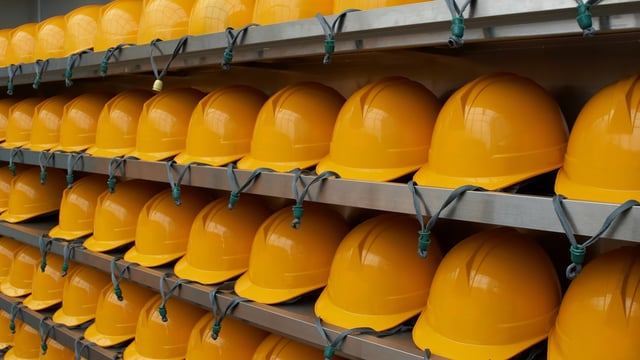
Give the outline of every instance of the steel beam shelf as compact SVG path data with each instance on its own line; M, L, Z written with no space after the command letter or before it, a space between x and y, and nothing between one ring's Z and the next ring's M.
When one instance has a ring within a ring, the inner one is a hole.
M50 337L69 349L74 350L75 341L83 336L83 330L75 329L71 329L56 323L49 319L52 313L45 311L37 312L22 306L17 318L21 320L38 331L42 319L49 317L45 321L47 328L54 326L52 331ZM107 349L96 345L92 345L86 340L80 340L82 344L86 344L85 348L82 352L83 358L94 360L111 360L117 358L118 353L122 350ZM12 298L0 293L0 308L9 313L13 305L21 302L24 298Z
M432 1L352 13L348 14L335 41L336 54L362 51L445 45L450 34L451 16L444 1ZM541 38L547 36L582 36L575 19L577 12L575 0L500 0L484 1L475 1L465 16L465 41L470 42L530 37ZM319 62L324 51L324 33L316 18L251 28L239 41L234 54L234 63L239 63L307 56L319 56ZM594 27L601 32L622 31L637 31L640 27L636 16L640 11L640 0L607 0L592 8ZM219 65L228 41L224 32L208 35L191 36L184 50L173 63L172 69ZM116 60L109 64L109 75L119 75L151 71L148 44L124 48ZM96 78L100 76L100 65L105 54L98 52L83 55L77 68L73 69L73 78ZM63 81L67 65L67 59L51 59L47 70L42 76L42 82ZM14 84L32 84L36 75L34 64L24 64L14 79ZM159 64L165 64L177 43L177 39L158 43L160 51L157 60ZM0 86L6 86L8 80L6 68L0 68ZM328 16L330 22L336 16Z
M295 304L273 306L249 302L240 303L230 316L244 320L258 327L293 338L317 347L324 347L326 344L316 328L312 300L308 299ZM389 359L404 360L420 360L425 357L413 343L409 332L384 338L369 336L349 336L337 354L352 359L383 360ZM24 224L12 224L0 222L0 235L11 237L21 242L37 247L40 235L46 232L56 224L50 221ZM171 272L171 268L147 268L131 264L129 280L159 292L161 279L165 273ZM73 261L93 267L104 272L110 273L111 260L117 255L92 252L82 247L74 249ZM175 296L207 309L211 309L209 294L213 287L195 284L183 284ZM236 297L229 293L219 293L218 302L223 310ZM62 255L66 241L53 240L51 248L52 253ZM327 324L323 324L332 340L343 330ZM166 280L168 286L172 286L178 278L172 277ZM118 259L120 269L128 263ZM430 357L435 360L443 360L438 357Z
M563 229L555 214L551 197L489 192L468 192L443 212L440 217L450 219L562 233ZM340 179L328 179L309 190L307 200L330 204L401 213L415 214L412 197L406 184L383 182L369 182ZM597 232L605 218L616 208L616 204L565 200L564 203L571 222L577 235L591 236ZM295 175L288 173L262 173L246 193L293 199L292 184ZM184 185L230 191L231 187L226 168L206 166L191 166L189 173L184 178ZM634 207L619 218L603 237L640 243L640 208ZM161 182L168 182L166 162L156 161L125 160L123 174L128 177ZM435 213L452 190L419 186L417 190L425 201L430 213ZM95 157L86 155L75 170L101 174L109 174L109 158ZM38 166L39 152L23 150L14 161ZM56 153L50 166L65 170L69 154ZM241 184L251 175L250 171L234 170ZM10 150L0 149L0 161L8 161ZM302 176L299 188L313 180L313 176ZM181 171L185 165L174 165L174 171Z

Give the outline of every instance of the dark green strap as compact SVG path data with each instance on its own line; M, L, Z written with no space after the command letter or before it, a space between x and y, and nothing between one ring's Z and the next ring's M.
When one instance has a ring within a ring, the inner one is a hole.
M38 159L40 170L40 183L44 185L46 182L47 175L46 168L49 163L51 163L51 167L55 165L55 153L46 151L41 151L39 154Z
M585 2L582 0L576 0L577 4L578 14L576 20L579 26L583 31L583 36L588 37L593 36L595 32L593 25L592 16L590 11L591 7L596 5L601 0L589 0Z
M129 280L131 277L130 267L133 265L139 265L136 263L127 263L121 268L118 267L118 261L122 259L122 256L113 257L110 263L110 268L111 278L114 289L114 293L119 301L124 301L122 291L119 284L126 274Z
M41 256L40 271L43 272L45 271L47 264L47 256L51 249L52 244L53 240L49 238L48 239L47 234L41 234L38 240L39 248Z
M14 94L14 79L15 75L19 72L22 73L22 67L23 63L18 63L20 64L12 64L8 65L7 69L8 73L7 88L6 94L10 96Z
M445 0L451 14L452 18L451 34L449 38L448 43L451 48L457 48L462 47L464 43L463 39L465 27L464 22L464 12L473 0L466 0L464 4L459 8L455 0Z
M48 316L44 316L46 317L41 318L39 324L39 329L38 327L41 343L41 355L45 355L48 349L48 345L47 342L49 338L52 334L55 327L59 326L60 324L49 325L46 321L52 319Z
M10 314L9 329L13 335L16 331L15 323L15 319L20 315L21 319L23 317L22 310L23 306L22 303L14 302L16 303L12 303L10 310Z
M223 55L223 59L221 65L224 71L230 70L230 65L233 59L234 53L234 48L239 40L240 37L244 36L248 29L255 26L260 26L254 23L249 23L251 24L246 25L240 29L234 32L234 29L231 27L226 28L225 32L227 39L227 46L224 51Z
M353 12L360 11L357 9L347 9L336 15L336 16L331 25L324 16L320 13L316 14L316 18L319 22L322 28L325 35L325 39L324 44L325 54L323 60L323 64L327 65L331 63L333 53L335 52L335 37L338 33L341 26L347 14Z
M116 47L111 47L107 49L103 58L101 62L100 72L102 77L107 77L108 67L109 62L113 57L117 62L119 59L119 55L122 49L127 47L136 45L132 43L122 43L115 46Z
M73 170L79 165L79 169L78 170L82 171L84 166L84 160L85 152L72 152L68 153L67 164L67 173L66 177L67 183L67 188L70 189L73 187L74 178L73 174Z
M63 261L61 275L63 278L67 275L69 267L69 261L74 258L75 254L75 249L82 246L82 241L73 241L66 244L63 249Z
M41 60L43 59L39 59L34 62L34 65L35 77L32 85L33 89L39 89L39 86L41 82L42 76L47 69L49 64L49 59Z
M238 297L234 298L224 310L222 310L217 299L218 294L223 291L232 291L236 281L228 281L213 287L214 288L208 294L214 319L212 326L211 338L216 341L221 330L222 322L226 316L230 314L235 309L239 303L249 301L249 299Z
M110 194L115 192L115 188L117 181L116 177L119 171L121 176L126 177L125 168L125 164L126 160L131 159L137 159L136 157L130 156L120 157L116 156L111 158L109 162L108 174L108 178L107 183Z
M180 186L186 173L189 172L192 165L208 165L203 163L197 162L190 162L183 167L178 173L177 181L174 177L173 172L173 165L177 165L176 164L175 160L171 160L166 163L166 168L168 176L168 180L171 187L172 193L172 197L176 205L178 206L182 205L181 196L181 190Z
M258 168L254 170L250 175L248 179L241 185L239 183L236 175L234 171L235 165L231 163L227 165L227 173L230 184L231 192L230 194L228 207L231 211L235 206L241 193L251 187L262 172L275 172L275 170L267 168Z
M13 176L16 176L16 167L15 162L17 158L20 158L20 163L24 163L24 158L23 153L21 148L11 148L9 154L9 163L8 167L10 171Z
M72 73L74 68L78 66L80 63L82 55L85 54L91 53L94 51L87 49L72 54L67 57L66 69L65 74L65 85L67 88L72 86L73 84L71 79L73 75Z
M303 187L303 191L299 194L298 189L298 182L301 182L302 171L299 169L294 169L294 179L292 185L292 190L296 203L292 208L294 218L290 226L295 229L299 229L302 223L303 209L303 203L310 189L313 185L331 177L340 178L340 175L332 171L325 171L313 178L308 184Z
M168 321L166 305L167 302L174 293L177 290L184 284L194 283L193 281L186 279L180 279L176 280L172 286L165 293L165 283L169 277L171 277L175 274L171 273L165 273L160 279L160 292L162 299L161 305L159 306L158 311L160 315L163 322L167 322Z

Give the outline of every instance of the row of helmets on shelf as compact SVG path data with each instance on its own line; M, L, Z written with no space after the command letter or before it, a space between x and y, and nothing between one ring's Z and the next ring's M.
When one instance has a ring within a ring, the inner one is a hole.
M134 243L124 254L125 261L151 267L169 264L177 259L172 271L181 278L205 284L216 284L235 279L233 289L238 296L264 304L276 305L316 297L314 310L317 317L330 324L347 329L366 327L383 333L416 320L412 337L418 347L449 358L466 359L509 358L549 338L549 359L602 358L616 353L620 359L634 359L640 350L634 336L640 331L640 316L627 310L639 304L640 293L631 291L640 281L640 247L627 247L601 255L586 265L563 298L556 271L546 252L531 237L512 228L492 228L470 235L444 254L436 234L432 236L426 260L415 253L416 234L420 228L415 218L401 214L376 215L352 227L342 214L327 205L311 203L305 205L304 225L297 229L291 227L291 211L288 207L273 211L258 197L245 195L230 212L227 197L211 201L207 190L185 187L182 191L182 206L176 206L170 191L156 190L152 182L132 180L119 183L114 193L104 192L105 177L92 175L79 179L62 199L59 224L50 231L49 237L64 239L66 229L75 237L91 234L91 226L81 234L65 217L86 225L90 218L75 204L95 204L92 236L82 243L89 251L108 251ZM9 202L22 189L44 189L45 193L34 194L35 199L51 196L64 188L63 174L50 174L44 186L40 185L39 169L21 170L12 183ZM601 337L615 341L615 349L599 347ZM85 301L86 296L74 296L75 303ZM603 304L597 300L603 298L617 299ZM91 183L98 190L84 192ZM48 264L46 268L59 268L59 264ZM48 187L58 182L58 190Z
M183 358L195 360L224 359L240 360L245 359L292 360L322 358L322 350L314 348L252 326L240 320L226 319L224 328L213 337L214 314L196 306L175 298L165 298L149 289L126 280L116 283L121 292L117 293L110 277L98 270L76 263L64 278L59 268L63 260L60 256L47 254L47 265L42 271L40 250L3 236L0 240L0 267L3 293L18 300L25 296L21 305L33 311L54 310L52 321L72 328L81 328L85 339L99 346L108 347L128 345L123 354L124 359L174 359ZM46 329L34 329L22 321L19 309L10 313L0 311L0 347L13 346L4 358L15 360L38 359L72 359L75 352L48 338ZM158 309L161 305L166 308L166 316L159 314ZM44 348L40 345L46 342L48 346Z
M89 49L104 51L122 44L148 44L155 39L170 40L189 35L200 35L225 31L228 27L239 28L252 23L265 25L309 18L313 18L316 14L329 15L353 8L364 10L420 2L416 0L317 0L313 1L299 0L115 0L105 5L86 5L71 11L65 15L55 16L36 23L27 23L11 29L0 30L0 66L31 62L53 58L60 58Z
M173 159L180 164L196 163L219 166L237 161L237 167L244 170L269 169L282 172L315 167L317 174L331 170L346 179L373 181L392 181L414 173L413 178L419 185L447 188L472 185L491 190L503 189L561 168L556 178L555 192L571 199L617 203L640 198L640 189L635 177L628 176L628 171L639 166L638 145L640 134L633 122L639 113L640 85L638 76L629 77L601 89L584 105L569 135L565 120L558 104L543 88L530 79L510 73L496 73L476 78L453 93L442 106L434 94L421 84L403 77L384 78L367 84L345 99L334 89L313 81L289 85L268 97L260 91L244 85L222 87L206 95L192 88L169 89L156 95L142 90L127 90L111 98L106 94L86 93L70 100L63 95L43 99L30 98L19 100L8 98L0 99L0 131L5 124L5 140L0 147L73 152L83 151L96 156L131 156L145 160Z

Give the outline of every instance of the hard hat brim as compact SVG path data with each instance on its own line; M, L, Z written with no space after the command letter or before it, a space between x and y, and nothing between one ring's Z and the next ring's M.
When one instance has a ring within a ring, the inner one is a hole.
M173 159L179 164L187 164L193 162L202 163L207 164L213 166L221 166L235 161L243 157L246 154L242 154L234 155L213 157L200 156L196 156L190 155L185 152L179 154Z
M6 142L0 143L0 147L7 149L18 148L22 147L23 146L29 142L27 141L20 141L8 142L4 141Z
M152 153L144 152L135 150L126 154L127 158L128 156L137 158L141 160L150 161L158 161L167 159L178 154L183 150L176 151L172 151Z
M421 309L394 314L376 315L355 313L347 311L333 304L328 295L327 291L324 289L316 301L314 308L315 314L323 320L333 325L342 327L346 329L361 327L370 327L377 331L382 331L390 329L401 324L419 313Z
M560 169L557 175L555 185L555 192L567 197L568 199L577 200L602 202L615 203L620 204L630 199L640 199L640 191L624 190L615 190L602 188L580 184L572 181L564 169Z
M96 239L95 235L88 237L83 243L83 246L91 251L98 252L103 252L115 249L115 248L132 243L136 240L132 238L124 240L108 240L110 241L100 240Z
M127 148L100 148L96 146L91 146L85 152L93 156L106 157L112 158L118 156L123 156L128 153L132 152L135 149L131 147Z
M20 288L16 287L9 283L9 279L7 277L0 285L0 289L2 293L10 297L19 297L24 296L30 294L32 290L29 287L28 289Z
M15 348L11 348L13 349L9 349L2 359L11 360L33 360L29 358L24 358L20 357L15 354Z
M23 149L26 149L34 151L45 151L49 150L57 145L57 143L47 144L34 144L28 143L23 146Z
M187 252L185 251L170 254L154 255L140 253L135 245L125 253L124 258L125 261L137 263L143 266L148 267L153 267L163 265L179 258Z
M94 319L96 314L91 315L81 316L75 316L69 315L64 312L64 303L63 307L57 310L53 315L52 319L54 322L63 324L70 327L74 327Z
M189 264L185 257L183 257L178 261L174 267L174 273L179 277L185 279L196 281L203 284L214 284L224 282L245 272L248 269L236 269L224 271L216 271L197 268Z
M60 225L57 225L49 231L48 235L50 238L54 238L66 240L74 240L90 234L92 233L92 230L76 231L70 231L61 229Z
M371 181L390 181L416 171L420 166L413 166L383 169L375 169L355 168L336 163L327 156L319 162L316 168L316 173L320 174L325 171L333 171L339 174L343 178L347 179Z
M136 343L135 339L129 346L127 346L123 354L123 358L127 359L128 360L158 360L154 358L149 358L144 356L137 352L136 347L135 349ZM180 360L184 359L184 355L183 357L168 358L164 358L161 360Z
M247 155L239 160L237 164L238 169L247 170L254 170L258 168L268 168L274 170L278 172L287 172L297 168L304 169L312 167L316 165L320 160L320 159L309 160L297 162L271 162L260 160L255 158L250 155Z
M85 150L91 146L91 144L82 145L70 146L64 146L61 144L59 144L50 149L50 151L71 152L81 152Z
M40 214L25 215L11 214L8 210L0 214L0 220L5 221L11 223L17 223L34 217L40 215Z
M276 289L266 288L256 285L251 281L248 273L244 273L235 283L234 290L238 295L263 304L275 304L282 303L323 287L325 285L312 286L290 289Z
M6 349L8 347L13 345L12 343L8 343L0 342L0 350ZM5 357L6 359L6 354Z
M95 323L93 323L85 330L84 337L89 341L93 342L99 346L108 347L116 345L134 338L135 334L128 335L124 335L116 336L104 334L99 332Z
M52 306L58 304L62 302L62 299L46 300L38 300L34 299L33 294L30 294L23 302L23 304L28 308L32 310L38 311Z

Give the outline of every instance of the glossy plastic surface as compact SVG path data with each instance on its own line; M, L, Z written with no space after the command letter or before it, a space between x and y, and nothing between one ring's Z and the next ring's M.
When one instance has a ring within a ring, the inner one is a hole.
M9 276L13 261L16 255L23 246L23 244L11 238L3 236L0 236L0 282L7 278Z
M65 34L66 24L64 15L51 17L38 23L37 28L36 39L34 51L34 59L43 60L53 58L60 58L66 55L64 46L65 40Z
M97 30L94 42L94 51L103 51L121 44L136 44L137 42L140 20L144 6L143 0L118 0L112 1L101 7L97 25Z
M64 108L62 122L60 129L60 143L52 149L68 152L76 152L84 150L95 144L97 125L100 113L102 109L111 96L103 93L92 93L88 92L78 96L67 103Z
M64 279L62 273L63 258L54 254L48 254L46 260L46 265L44 273L40 268L41 264L38 262L33 273L32 282L32 291L30 295L24 299L23 304L32 310L41 310L52 306L61 303L64 283Z
M6 148L8 149L21 147L30 141L34 115L36 106L44 99L32 97L20 101L13 105L9 110L9 115L6 130L6 142L0 143L0 147Z
M24 145L24 148L36 151L41 151L48 150L59 144L60 138L60 130L64 108L67 102L71 100L68 96L58 95L46 99L42 101L35 107L34 114L32 118L32 124L29 142Z
M16 176L12 178L9 194L8 209L0 215L0 219L12 223L18 222L32 218L36 216L49 213L59 209L62 193L67 185L65 174L62 170L51 168L47 169L47 176L45 184L41 184L40 169L37 167L31 167L18 172Z
M37 360L41 351L40 348L40 338L38 330L33 328L25 323L20 321L20 325L16 324L16 332L14 336L14 343L12 348L2 357L7 360Z
M95 318L98 299L103 288L111 285L111 280L109 275L93 268L77 264L73 264L65 278L62 301L62 307L55 312L52 318L54 322L60 323L71 327L80 325Z
M11 36L8 47L5 62L9 64L30 63L34 61L34 52L36 43L37 23L27 23L14 28L11 32Z
M195 0L145 0L144 10L141 17L137 41L138 44L147 44L156 39L168 40L177 39L188 34L189 20L191 10Z
M201 35L225 31L226 28L231 27L235 29L239 29L246 25L251 23L254 10L254 6L255 0L196 0L192 8L189 22L188 35Z
M331 14L333 10L333 0L316 0L312 1L304 0L256 0L253 18L253 22L262 25L266 25L284 22L313 18L319 13L326 16Z
M39 264L41 258L39 249L31 246L24 246L16 253L8 276L4 279L0 285L0 288L3 294L12 297L18 297L30 294L32 290L33 275L35 271L35 267Z
M10 108L19 101L19 99L13 98L5 98L0 100L0 141L4 141L6 138L6 132L8 124L10 113Z
M93 49L95 37L98 29L98 21L101 5L86 5L75 9L69 12L65 16L65 21L66 25L65 29L64 48L65 56L85 50L89 49Z

